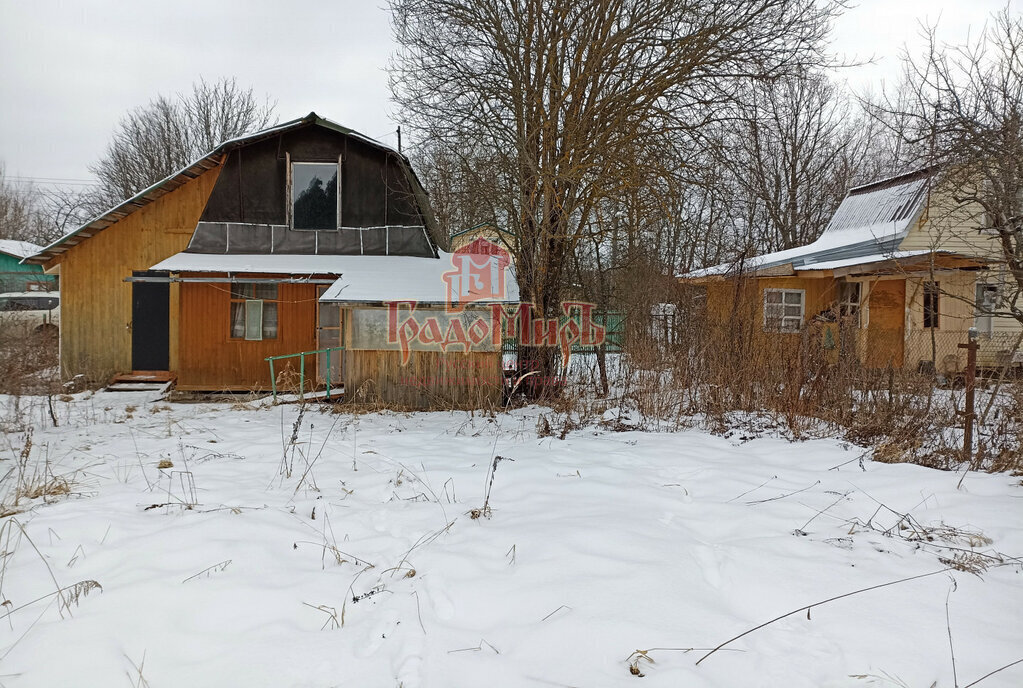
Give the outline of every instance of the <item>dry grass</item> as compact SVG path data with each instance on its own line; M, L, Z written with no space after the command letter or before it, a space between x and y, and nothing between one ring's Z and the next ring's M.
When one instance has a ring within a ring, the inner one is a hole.
M58 474L48 455L34 449L31 428L21 436L21 447L17 449L14 458L14 465L0 477L0 518L11 516L21 512L29 505L40 499L47 503L70 496L76 492L77 480L81 470ZM12 444L11 450L16 451Z
M63 391L58 374L58 343L56 337L41 335L31 335L17 338L8 337L0 339L0 394L21 395L59 394Z
M679 320L673 342L654 341L645 336L645 327L633 325L626 352L620 356L607 399L592 391L599 387L594 370L578 373L537 424L539 436L564 437L568 431L590 423L621 432L637 428L674 431L695 425L742 441L768 433L798 439L834 435L873 450L873 459L886 462L911 462L947 471L967 466L974 470L1023 472L1023 383L1008 380L997 390L999 398L986 418L982 412L996 385L985 378L978 379L976 445L972 461L966 462L962 448L964 393L962 379L897 367L869 367L860 363L855 347L856 331L842 331L828 339L816 323L797 334L775 335L765 333L758 315L740 308L727 324L715 323L694 307ZM959 337L952 333L938 350L954 350Z

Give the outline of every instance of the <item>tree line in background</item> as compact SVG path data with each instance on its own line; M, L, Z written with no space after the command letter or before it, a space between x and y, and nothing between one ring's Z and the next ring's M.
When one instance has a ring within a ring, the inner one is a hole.
M90 169L97 183L83 187L40 185L9 178L0 161L0 238L19 239L47 245L89 220L186 166L228 139L275 124L275 103L266 98L260 100L250 88L243 88L232 78L222 78L212 83L199 79L188 93L171 96L159 95L147 104L130 111L119 122L104 154Z
M1003 295L1000 313L1023 317L1014 300L1023 290L1021 115L1023 111L1023 22L1007 8L996 14L972 41L959 47L941 44L936 26L922 28L928 46L921 55L903 54L903 79L881 96L852 96L827 75L842 72L825 51L832 21L844 7L837 3L796 0L719 0L697 3L651 0L392 0L399 51L392 66L392 86L408 127L418 135L417 167L432 191L436 216L446 229L455 230L488 222L508 230L522 292L550 316L564 297L582 295L606 307L649 315L651 305L663 300L671 277L698 268L807 244L819 237L845 194L853 186L922 167L940 167L940 181L958 209L979 203L988 230L996 232L1015 287Z
M392 92L415 143L410 154L431 195L434 212L445 234L487 222L508 231L522 294L548 316L555 315L563 298L583 296L609 309L647 308L663 296L664 279L696 268L806 244L818 237L850 186L926 165L941 165L958 204L978 203L1004 251L1018 294L1023 290L1023 242L1020 238L1023 190L1023 22L1006 7L969 45L943 46L934 27L923 29L929 45L921 55L904 55L904 78L893 90L874 97L855 97L827 76L842 71L826 50L832 23L845 6L835 0L499 0L391 0L397 51L390 67ZM45 189L6 178L0 166L0 236L47 243L191 162L226 139L273 124L274 104L229 79L196 83L190 93L158 97L121 119L104 155L91 168L98 186L85 189Z

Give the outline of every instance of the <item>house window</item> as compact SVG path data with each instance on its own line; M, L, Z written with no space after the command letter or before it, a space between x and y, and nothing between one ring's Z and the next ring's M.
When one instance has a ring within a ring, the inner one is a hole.
M297 163L292 163L291 178L291 199L292 225L293 229L312 230L336 230L338 226L338 213L339 179L337 163Z
M860 302L861 284L858 282L844 282L839 284L839 312L841 317L856 318L858 321L858 317L860 310Z
M923 292L923 327L926 329L937 329L940 325L940 282L925 282Z
M798 332L802 327L805 305L805 291L788 289L764 289L764 331L783 332Z
M993 317L992 313L997 306L998 296L998 286L994 284L977 283L976 286L976 305L975 326L980 334L990 337L993 331Z
M230 338L254 341L278 338L278 285L273 283L246 283L244 284L232 284L230 296Z

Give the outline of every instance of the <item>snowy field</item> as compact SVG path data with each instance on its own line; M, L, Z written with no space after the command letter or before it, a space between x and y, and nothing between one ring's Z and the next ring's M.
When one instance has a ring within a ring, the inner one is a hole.
M1023 656L1023 569L1011 557L1023 556L1023 486L1011 475L969 475L957 490L959 476L914 466L860 462L861 450L827 439L793 444L773 436L744 441L693 431L674 433L614 432L597 426L571 431L564 440L537 436L538 407L490 418L466 413L330 415L288 404L167 404L142 394L85 393L54 402L59 427L54 429L44 399L3 400L0 419L10 429L27 418L35 432L7 432L0 453L0 497L11 514L0 520L0 686L365 686L369 687L530 686L885 686L962 688ZM983 688L1023 685L1023 663L981 680ZM34 475L63 493L13 499ZM793 610L802 610L742 637L696 664L709 648ZM918 578L804 609L834 596L914 576Z

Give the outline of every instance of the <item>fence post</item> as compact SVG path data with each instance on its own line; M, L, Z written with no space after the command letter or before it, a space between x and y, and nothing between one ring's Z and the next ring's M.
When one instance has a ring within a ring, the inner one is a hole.
M968 336L969 340L967 344L959 344L958 348L967 349L967 362L965 374L965 407L964 411L965 419L963 452L964 458L967 462L972 462L972 451L975 414L975 391L976 369L976 357L979 346L977 340L979 331L974 327L970 327Z

